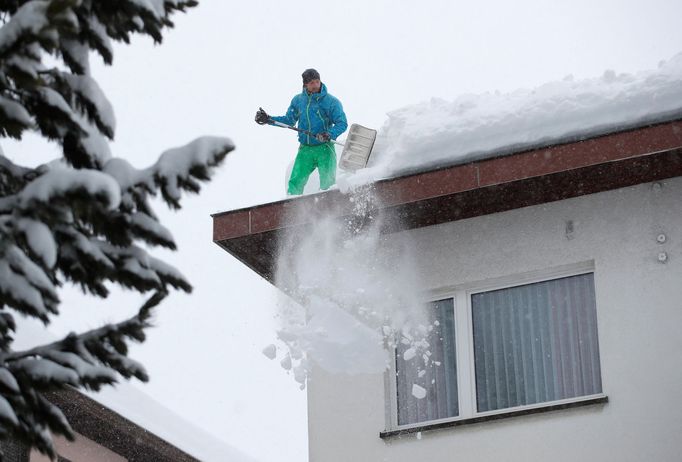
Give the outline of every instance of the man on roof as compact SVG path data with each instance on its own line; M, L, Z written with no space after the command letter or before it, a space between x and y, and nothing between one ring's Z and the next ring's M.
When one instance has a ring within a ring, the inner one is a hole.
M303 89L301 93L294 96L285 116L270 116L261 108L256 114L255 121L260 124L270 124L277 122L292 126L296 125L309 133L299 132L299 140L300 144L288 185L288 195L301 195L311 173L317 168L319 172L320 182L320 189L325 190L332 186L336 181L336 153L332 142L347 129L347 120L340 101L335 97L328 93L325 84L321 82L319 72L314 69L307 69L302 73L303 83Z

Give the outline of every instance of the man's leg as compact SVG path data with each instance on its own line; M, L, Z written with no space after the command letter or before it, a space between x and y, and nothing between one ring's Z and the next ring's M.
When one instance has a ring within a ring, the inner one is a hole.
M336 183L336 152L333 143L330 142L319 146L320 150L317 158L320 180L320 190L326 190Z
M294 164L288 184L288 194L293 195L298 195L302 194L309 177L315 167L315 155L310 146L300 145Z

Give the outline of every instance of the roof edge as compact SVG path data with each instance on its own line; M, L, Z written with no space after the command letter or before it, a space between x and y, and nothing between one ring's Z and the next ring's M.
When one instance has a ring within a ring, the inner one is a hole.
M378 185L393 181L448 169L477 162L490 161L506 157L542 150L551 149L583 142L636 131L682 121L682 109L665 114L643 119L629 124L622 124L616 127L606 126L587 132L582 132L562 137L536 141L532 143L517 144L490 151L474 151L453 162L443 163L435 163L425 168L410 168L398 171L397 175L379 179L368 184ZM305 197L326 196L333 194L345 194L337 189L298 196L289 197L271 202L242 207L220 212L211 213L210 217L214 218L229 214L248 211L277 204L293 202Z
M160 462L199 462L196 458L162 438L74 388L69 387L59 391L51 392L46 395L51 402L58 406L65 415L75 431L120 455L131 461L153 460Z

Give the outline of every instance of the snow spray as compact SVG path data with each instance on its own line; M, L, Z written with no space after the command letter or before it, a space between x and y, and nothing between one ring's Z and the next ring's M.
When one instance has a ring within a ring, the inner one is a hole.
M293 202L290 223L307 223L300 226L287 226L287 235L280 241L275 281L282 294L278 301L280 328L277 335L286 347L280 352L272 344L262 352L272 359L279 358L283 368L291 372L303 390L312 364L335 374L381 373L388 367L397 341L412 353L422 353L429 347L421 332L427 332L423 315L422 287L414 266L413 247L408 233L384 233L389 221L395 219L383 215L372 185L366 185L349 192L352 211L341 218L338 210L309 201Z

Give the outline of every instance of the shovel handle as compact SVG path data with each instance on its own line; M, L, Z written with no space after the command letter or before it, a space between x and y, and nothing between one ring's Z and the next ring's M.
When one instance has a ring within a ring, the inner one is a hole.
M272 124L279 127L286 128L314 137L316 137L317 136L307 130L301 129L296 127L275 121L272 121ZM340 146L344 147L345 145L335 140L329 140L332 142Z

